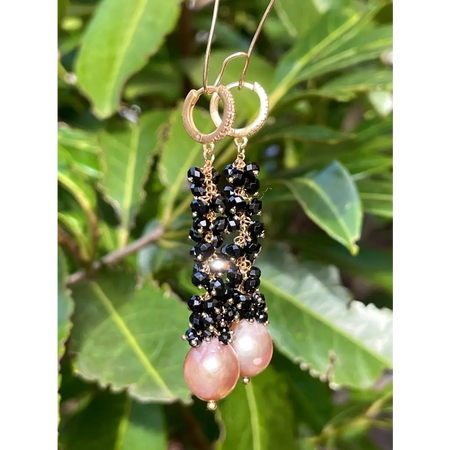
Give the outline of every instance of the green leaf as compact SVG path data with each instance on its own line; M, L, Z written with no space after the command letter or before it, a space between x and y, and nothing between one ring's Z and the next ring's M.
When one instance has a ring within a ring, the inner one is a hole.
M257 113L260 103L257 95L253 92L247 89L240 90L233 88L232 93L236 103L236 117L235 122L248 118ZM246 82L253 83L256 81L267 91L272 84L274 73L274 69L268 62L260 57L253 55L246 77ZM229 49L227 50L220 50L212 53L210 60L209 75L208 82L212 85L221 69L224 59L233 52ZM225 85L239 80L244 63L244 58L237 58L228 64L223 78L221 84ZM197 88L203 85L203 75L204 57L200 57L194 64L188 64L187 69L193 84Z
M167 439L165 434L163 413L160 405L140 403L130 398L126 393L114 394L108 391L98 393L83 410L74 416L63 428L60 433L61 439L67 450L104 450L108 449L121 450L167 450Z
M392 35L393 35L392 25L383 25L372 30L364 31L354 38L343 44L326 55L323 59L313 62L304 68L301 74L301 78L296 82L324 75L330 72L350 67L359 63L372 60L379 58L382 54L392 49L393 41Z
M358 250L356 242L360 239L362 223L362 209L356 186L347 170L340 163L335 161L320 172L312 172L304 177L284 182L301 205L310 219L323 229L333 238L348 248L352 254L357 254Z
M117 390L127 387L130 395L143 401L173 402L180 398L184 401L189 400L189 391L183 379L182 365L188 349L180 338L187 325L187 311L178 299L166 289L159 289L148 281L136 289L136 275L118 271L105 271L99 274L97 280L74 286L73 291L76 307L73 319L73 350L77 356L77 371L86 379L98 381L102 386L111 385Z
M344 140L349 139L349 135L345 133L335 130L325 126L317 125L290 125L284 128L276 127L267 127L261 134L255 137L255 141L262 142L280 139L292 139L296 141L307 142L322 142L330 144L334 144Z
M380 27L373 30L365 31L370 23L374 15L381 7L373 9L366 14L354 13L348 18L335 11L330 11L322 16L320 20L305 35L279 62L275 75L276 79L274 88L270 97L270 104L272 108L296 83L365 61L376 58L392 45L392 30L385 27Z
M373 384L385 368L392 367L392 312L387 310L379 310L372 305L366 306L357 301L350 301L349 292L341 286L337 270L333 267L316 264L298 264L294 257L282 248L269 248L264 251L257 264L262 271L261 290L266 296L270 310L270 332L278 349L293 361L301 364L302 368L308 368L315 373L324 374L328 371L330 362L330 352L334 352L335 358L332 381L338 385L347 385L359 387L367 387Z
M95 190L79 176L73 172L64 170L65 171L58 171L58 180L61 185L70 192L80 205L83 210L89 215L95 215L96 203L97 203Z
M274 352L271 364L277 371L282 372L288 382L289 388L289 396L293 406L296 423L306 424L311 430L318 434L332 417L334 405L333 404L332 392L327 383L313 377L306 371L301 370L300 367L278 352Z
M350 100L355 97L355 93L382 90L392 90L393 82L393 74L392 70L386 69L382 70L374 69L369 69L365 70L359 70L353 73L343 75L334 79L322 86L318 92L322 95L342 100Z
M75 240L80 250L80 254L83 260L88 260L92 249L89 241L90 233L88 225L86 220L83 215L75 212L58 212L58 221L70 234Z
M363 179L363 180L356 181L359 193L365 211L374 215L391 219L393 218L393 184L392 179L386 180Z
M203 148L201 144L191 139L185 130L183 125L181 113L181 107L173 111L170 120L170 126L168 130L168 137L163 146L159 166L159 174L162 182L167 189L163 196L161 203L164 208L162 220L163 225L168 225L175 202L181 190L188 190L187 171L192 166L203 166L202 158ZM210 119L209 113L203 110L194 109L194 121L198 129L205 133L212 131L214 126Z
M145 197L144 185L148 178L152 157L159 148L159 131L168 119L169 113L165 111L153 111L142 116L137 124L131 122L125 131L117 132L113 134L105 132L100 133L99 140L102 152L104 178L100 183L103 192L116 211L120 219L120 226L118 231L119 241L119 248L123 248L127 243L130 231L134 224L134 217Z
M65 257L63 251L58 248L58 360L62 357L65 351L65 345L70 333L72 327L72 323L70 319L74 309L74 303L71 297L71 292L65 287L65 282L67 275L67 271Z
M225 437L224 442L217 445L217 450L256 450L295 449L293 411L288 392L288 384L286 379L270 365L263 373L252 379L251 383L245 387L240 381L234 390L219 406L220 417L225 429Z
M94 134L79 129L61 128L58 131L58 166L60 167L63 162L72 170L82 175L96 179L101 176L100 163L98 158L99 152L99 147ZM66 156L61 158L62 154Z
M64 17L66 13L67 9L69 5L69 0L58 0L58 24L60 24Z
M392 295L393 289L393 268L392 253L386 251L364 247L360 248L358 255L352 256L338 244L325 236L307 235L303 234L295 237L293 241L296 246L300 249L302 255L321 262L336 265L343 273L366 281L380 288Z
M80 88L92 102L95 114L102 119L110 116L118 109L121 91L124 83L130 76L143 68L149 57L157 51L162 44L164 38L175 26L179 12L179 0L140 0L132 1L112 0L103 0L97 8L85 34L77 61L75 70Z
M314 0L305 0L301 2L297 0L280 0L275 3L275 10L280 20L283 24L287 31L292 37L303 36L319 19L321 15Z

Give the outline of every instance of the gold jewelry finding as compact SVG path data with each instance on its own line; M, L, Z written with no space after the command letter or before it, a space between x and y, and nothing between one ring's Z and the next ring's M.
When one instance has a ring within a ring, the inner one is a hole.
M244 81L243 86L255 92L258 96L260 100L260 109L257 118L249 125L243 128L234 129L230 127L229 131L227 132L228 136L237 138L242 137L247 137L252 135L259 131L266 121L268 116L269 108L269 102L267 94L260 84L256 82L253 84L245 82ZM210 114L213 121L216 126L220 126L223 122L219 113L219 105L220 97L215 93L211 96L210 107ZM226 87L230 90L239 86L239 81L228 84ZM224 105L224 118L225 116L225 103Z
M235 117L235 106L234 99L228 88L224 86L209 86L208 89L216 95L218 99L222 100L224 107L224 118L214 131L208 134L201 133L195 125L193 117L193 110L199 98L206 91L203 87L197 90L194 89L189 92L185 100L182 112L183 123L187 132L192 139L203 144L210 144L222 139L227 135L228 135Z

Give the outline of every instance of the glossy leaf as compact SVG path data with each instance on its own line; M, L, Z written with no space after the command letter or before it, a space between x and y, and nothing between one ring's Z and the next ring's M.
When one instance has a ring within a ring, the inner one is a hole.
M130 398L126 393L114 394L108 391L104 391L97 394L82 411L75 415L60 432L61 439L67 450L104 450L108 449L123 450L165 450L167 446L162 409L160 405L145 403L140 403Z
M333 162L320 172L312 172L304 177L289 181L285 181L286 185L311 219L332 237L349 249L352 254L356 254L358 250L356 243L360 238L362 223L362 209L357 188L347 170L338 162Z
M296 0L280 0L275 3L275 10L279 19L283 24L290 35L294 37L303 36L320 18L321 14L314 0L307 0L300 2Z
M150 56L157 51L162 44L164 38L175 26L179 12L179 0L139 0L127 2L119 0L104 0L97 8L84 37L76 65L76 73L80 88L92 102L95 114L100 118L106 118L113 114L118 109L120 96L125 81L144 66Z
M94 281L74 286L73 291L76 307L73 320L74 324L72 333L74 354L77 355L76 367L81 376L90 380L97 380L101 386L111 385L115 391L127 388L130 395L143 401L173 402L180 398L186 402L189 398L189 391L183 379L182 366L188 347L179 337L187 327L188 315L186 309L177 298L166 289L159 289L146 280L141 287L136 288L136 275L119 271L105 271Z
M169 115L166 111L153 111L142 116L137 124L131 123L125 131L113 133L102 132L99 137L102 155L104 177L100 184L101 189L118 214L121 224L119 230L119 247L125 246L129 236L129 232L133 225L133 221L140 205L145 198L144 185L148 177L152 156L158 149L160 138L159 134L162 127L168 119Z
M64 170L65 171L58 171L58 182L73 195L84 211L85 211L89 214L93 214L96 207L96 194L94 189L80 177L73 172Z
M98 157L99 153L99 147L94 134L79 129L61 128L58 131L58 164L60 167L61 161L65 162L69 168L83 175L97 179L101 177L100 164ZM62 154L66 155L65 159Z
M343 247L325 236L307 235L303 234L295 237L293 244L301 251L303 256L325 263L332 264L336 266L345 274L353 276L366 281L376 286L381 288L388 293L392 294L393 290L393 267L392 254L386 251L364 247L360 248L358 255L354 256L350 255Z
M86 220L81 214L70 212L58 212L58 223L62 225L63 229L67 230L72 237L75 241L80 251L80 254L83 260L88 260L90 252L91 246L89 241L91 237L88 225Z
M303 365L316 373L325 374L329 368L331 351L336 355L333 372L333 381L338 385L348 385L360 387L369 387L379 377L384 369L392 365L392 312L387 310L379 310L372 305L366 306L357 301L350 302L350 293L341 286L337 270L333 267L316 264L298 264L288 252L281 248L265 249L258 261L258 266L262 271L261 290L268 300L271 324L269 330L278 349L293 361Z
M304 142L322 142L330 144L334 144L351 138L348 134L335 130L325 126L317 125L291 125L283 128L277 127L269 127L254 139L260 142L287 139Z
M72 326L71 318L74 308L74 303L71 297L71 292L65 287L65 282L67 275L67 271L65 257L62 250L58 248L58 359L62 357L65 351L65 345L70 333Z
M392 180L384 180L364 179L357 182L360 198L363 203L364 211L378 216L392 219L393 215L393 185Z
M392 46L392 30L385 27L380 27L373 30L366 31L374 15L380 8L374 8L365 15L354 13L348 17L334 11L323 15L320 19L292 49L281 59L276 71L276 81L271 95L270 102L272 108L296 83L368 60L375 59Z
M284 449L294 448L294 431L293 409L289 397L287 380L270 365L263 373L252 379L251 383L245 387L241 381L229 396L219 404L220 415L225 431L225 440L215 447L219 450L269 450L277 448Z
M182 190L187 190L189 185L186 177L187 172L190 167L196 165L201 167L204 163L202 158L203 148L201 144L191 139L184 128L180 108L174 110L170 118L170 126L167 132L167 139L163 144L159 167L159 174L162 182L167 188L161 203L164 209L162 223L166 224L169 219L177 197ZM208 113L197 108L194 111L194 121L197 127L201 132L208 133L214 129Z

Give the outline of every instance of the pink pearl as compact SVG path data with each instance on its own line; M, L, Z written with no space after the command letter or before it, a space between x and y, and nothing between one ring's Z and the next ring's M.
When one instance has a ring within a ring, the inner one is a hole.
M185 381L194 395L205 401L215 400L216 401L225 398L234 388L239 378L239 364L235 353L231 346L222 344L215 338L209 342L203 341L199 347L191 348L186 357L183 368Z
M262 372L269 364L271 360L273 352L273 345L271 337L265 326L258 322L251 323L246 320L241 321L232 328L235 333L231 344L236 353L240 367L240 377L252 377Z

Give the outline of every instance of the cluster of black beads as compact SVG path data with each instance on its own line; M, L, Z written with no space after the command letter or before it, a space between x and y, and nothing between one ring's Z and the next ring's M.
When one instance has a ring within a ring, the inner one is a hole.
M204 296L194 295L188 302L188 306L191 311L189 322L190 327L184 335L192 347L199 346L203 340L209 340L215 336L222 342L226 344L230 338L230 327L231 321L228 305L229 298L226 284L223 279L223 269L213 262L217 261L216 250L222 246L227 226L226 217L222 215L227 211L227 199L218 194L209 199L207 195L207 181L201 168L194 167L188 170L188 179L191 183L191 191L195 197L191 204L191 210L193 218L193 224L188 237L196 243L190 250L190 254L196 263L193 268L192 283L201 290L205 291ZM220 179L220 174L213 168L209 182L217 185Z
M259 290L261 272L259 268L254 266L245 274L241 273L239 268L232 265L236 260L243 257L253 265L261 250L259 239L264 237L264 224L255 217L260 215L262 207L262 201L256 197L260 186L257 176L259 175L259 168L256 163L248 162L241 170L233 164L227 165L224 171L225 177L230 184L224 188L223 193L228 200L227 217L227 232L232 233L237 233L241 231L241 221L251 222L248 228L248 235L245 240L245 245L241 246L235 243L223 246L221 250L222 257L230 261L230 268L227 274L227 286L239 319L256 320L263 323L268 321L267 309L264 296Z

